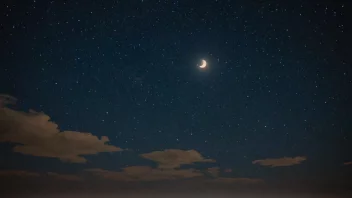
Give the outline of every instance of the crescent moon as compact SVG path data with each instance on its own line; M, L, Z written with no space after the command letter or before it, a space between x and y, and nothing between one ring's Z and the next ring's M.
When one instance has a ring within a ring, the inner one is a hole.
M205 68L207 66L207 62L204 60L202 60L202 65L198 66L201 68Z

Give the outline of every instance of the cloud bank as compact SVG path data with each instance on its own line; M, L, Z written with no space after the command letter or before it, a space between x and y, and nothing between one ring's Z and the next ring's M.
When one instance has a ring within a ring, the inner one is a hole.
M22 154L43 157L57 158L64 162L79 163L84 163L88 161L82 156L97 154L101 152L113 152L122 151L121 148L108 144L109 138L105 136L99 138L89 133L73 131L60 131L57 124L52 121L49 116L42 112L37 112L33 110L26 112L16 111L5 106L16 103L16 98L6 95L0 95L0 142L6 142L15 143L13 151ZM217 162L213 159L208 159L201 155L198 151L194 150L167 149L160 151L155 151L138 155L142 158L153 161L157 164L156 168L148 166L131 166L123 168L119 171L104 170L99 168L85 169L84 172L89 173L101 178L110 180L126 182L155 181L185 179L201 177L207 181L225 183L258 183L263 181L259 179L243 178L227 178L219 177L220 171L220 167L214 167L203 170L199 170L192 168L182 169L182 165L191 165L195 163L210 163ZM77 181L83 181L83 179L77 175L61 174L50 172L42 174L25 171L12 171L0 171L0 176L29 176L34 177L44 176L58 180ZM257 163L266 166L285 166L300 163L302 157L294 158L269 159L253 161L253 165ZM224 169L223 173L231 173L232 169Z

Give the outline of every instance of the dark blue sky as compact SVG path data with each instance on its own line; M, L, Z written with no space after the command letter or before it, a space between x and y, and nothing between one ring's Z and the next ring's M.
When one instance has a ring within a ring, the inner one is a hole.
M1 56L0 88L1 98L0 167L4 173L22 171L47 175L51 172L67 176L85 177L87 172L105 179L126 167L142 166L150 169L152 175L159 171L193 170L203 172L205 176L182 174L174 177L171 172L163 173L167 179L196 179L209 176L210 168L218 168L212 179L231 178L259 179L268 182L312 181L337 184L350 182L345 179L351 172L351 161L352 101L352 61L349 50L351 44L350 3L328 1L324 3L267 1L155 1L151 0L137 1L38 1L6 1L1 7L0 30ZM98 145L99 140L86 141L83 133L90 133L96 137L108 136L110 146ZM155 158L142 156L155 151L165 153ZM60 131L51 133L51 121L57 124ZM203 58L208 64L205 69L198 68ZM10 96L17 98L16 104L7 105L7 100L14 100ZM30 109L41 113L20 114ZM63 131L74 131L74 135L62 135ZM83 156L86 161L80 161L72 156ZM173 168L162 169L161 165L165 163ZM116 151L117 148L130 149L129 151ZM186 150L194 150L192 155L188 156ZM15 144L21 144L23 148L16 149ZM111 180L125 181L119 177ZM165 149L174 149L174 154ZM158 177L157 181L166 179ZM199 152L200 158L195 157Z

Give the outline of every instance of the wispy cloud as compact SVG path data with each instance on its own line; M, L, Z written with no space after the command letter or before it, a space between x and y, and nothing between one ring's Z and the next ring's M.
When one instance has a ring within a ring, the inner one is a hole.
M216 162L212 159L205 159L200 153L195 150L186 150L172 149L168 149L163 151L156 151L148 153L140 154L141 157L147 159L154 161L158 164L157 168L153 168L148 166L132 166L124 168L120 171L112 171L100 169L87 169L86 171L91 173L102 178L118 181L149 181L172 180L189 178L200 177L204 177L204 173L199 170L193 169L180 169L181 165L192 164L196 162ZM216 169L211 169L215 175Z
M263 166L279 167L286 166L291 166L300 164L307 159L306 157L302 156L297 156L299 157L295 157L289 158L291 157L275 158L270 158L266 159L256 160L251 163L255 164L259 164Z
M345 165L352 165L352 161L348 162L342 163Z
M262 183L265 181L261 179L249 178L234 178L222 177L218 177L220 178L216 178L214 179L208 180L208 182L212 182L225 183L240 183L251 184Z
M102 178L111 180L128 182L135 181L150 181L171 180L189 178L198 177L203 175L200 171L193 169L156 169L151 167L145 166L133 166L124 168L122 171L112 171L100 169L86 169L85 171L89 172L93 174Z
M208 168L207 171L209 173L213 176L216 177L219 175L220 169L219 167L210 167L212 168Z
M36 172L32 172L24 170L3 170L1 171L0 172L0 177L38 177L49 176L50 178L59 179L57 180L75 181L82 181L83 179L76 175L66 174L62 174L51 172L49 172L45 174L38 173Z
M0 172L0 177L11 177L15 176L24 177L38 177L41 175L38 173L32 172L21 170L3 170L1 171Z
M47 174L48 176L53 178L56 179L60 180L75 181L83 181L83 179L76 175L64 174L60 174L52 172L48 172Z
M140 156L147 159L157 162L159 164L159 168L170 169L174 168L178 168L182 165L188 164L192 164L196 162L215 162L215 160L213 159L205 159L198 151L194 150L188 150L170 149L166 149L168 150L160 151L156 151L148 153L142 154Z

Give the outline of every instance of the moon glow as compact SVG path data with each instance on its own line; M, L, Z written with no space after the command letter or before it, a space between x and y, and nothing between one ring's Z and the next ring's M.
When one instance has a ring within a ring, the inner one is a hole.
M207 62L204 60L202 60L202 65L198 66L201 68L205 68L207 66Z

